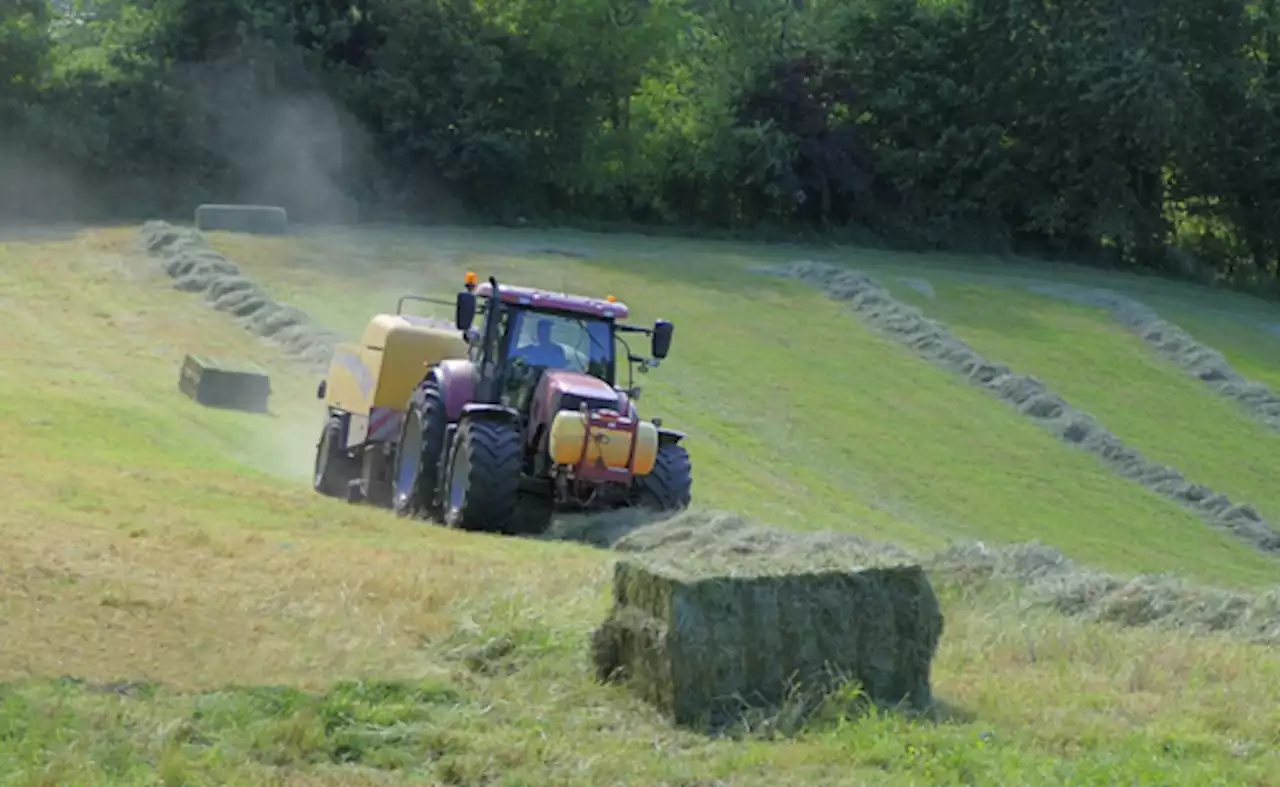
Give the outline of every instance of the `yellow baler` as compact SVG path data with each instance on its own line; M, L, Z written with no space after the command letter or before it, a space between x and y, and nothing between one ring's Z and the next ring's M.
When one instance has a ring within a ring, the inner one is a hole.
M467 344L456 329L425 318L394 314L378 314L370 321L359 344L344 343L337 346L330 366L325 402L331 408L350 415L346 444L350 448L367 441L386 441L393 425L395 435L414 388L422 379L427 364L467 356Z

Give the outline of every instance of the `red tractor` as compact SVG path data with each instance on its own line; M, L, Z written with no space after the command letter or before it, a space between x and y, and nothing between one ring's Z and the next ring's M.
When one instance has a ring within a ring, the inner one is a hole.
M430 362L406 409L392 473L392 507L401 516L430 517L456 528L511 533L544 531L556 511L589 511L637 505L663 513L688 507L691 500L691 464L680 432L663 427L659 419L641 420L634 403L641 392L631 384L635 365L643 374L667 356L673 335L673 323L658 319L652 328L623 324L629 309L613 298L598 299L499 284L493 277L477 287L475 274L467 274L465 289L456 296L456 324L468 341L468 357ZM651 336L651 359L633 355L624 334ZM627 363L628 385L620 388L616 377L621 363ZM478 314L484 323L480 330L472 327Z

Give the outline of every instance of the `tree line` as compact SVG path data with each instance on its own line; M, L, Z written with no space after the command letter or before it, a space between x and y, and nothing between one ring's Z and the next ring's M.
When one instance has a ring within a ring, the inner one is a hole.
M537 0L147 0L143 2L0 0L0 179L8 160L10 190L0 184L0 210L188 212L196 202L246 198L283 203L299 218L358 213L360 218L470 215L492 220L675 226L833 235L923 247L1064 255L1141 268L1252 281L1276 279L1280 246L1280 19L1275 0ZM57 199L33 199L32 181L64 183Z

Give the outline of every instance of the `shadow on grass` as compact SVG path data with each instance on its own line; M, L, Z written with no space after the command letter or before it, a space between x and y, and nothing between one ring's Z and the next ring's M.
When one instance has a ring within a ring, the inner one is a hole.
M545 532L531 537L539 540L566 541L594 547L604 550L612 550L621 540L634 531L668 518L639 508L625 508L596 514L569 514L557 516L550 527Z
M977 713L936 696L924 707L916 707L906 701L896 704L869 700L855 682L846 682L823 691L808 693L794 691L778 702L742 702L735 712L714 720L688 726L690 732L701 732L715 739L783 741L809 735L837 732L851 724L889 720L924 726L965 725L976 722Z

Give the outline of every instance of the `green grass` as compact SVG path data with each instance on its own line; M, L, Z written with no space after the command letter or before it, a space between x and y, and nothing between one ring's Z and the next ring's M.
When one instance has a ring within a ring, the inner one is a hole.
M20 740L21 747L0 752L0 766L7 771L46 758L49 750L63 753L45 767L46 783L107 784L370 784L393 783L536 785L558 774L567 783L715 784L719 780L737 784L1133 784L1265 784L1267 757L1243 742L1226 751L1196 720L1168 721L1137 730L1098 715L1078 736L1063 738L1061 729L1017 730L987 720L924 726L885 713L856 718L834 711L814 724L802 738L783 743L764 740L708 741L691 734L662 733L638 718L645 735L627 739L573 703L591 699L580 695L553 698L538 690L518 700L499 685L477 690L443 682L342 682L314 695L283 687L229 687L193 695L177 695L153 687L127 688L41 683L0 694L0 730ZM1088 714L1113 704L1106 690L1086 690L1063 714ZM606 750L573 745L570 733L586 744L603 736L611 738ZM567 775L577 770L597 780L593 782ZM521 674L525 683L547 675Z
M950 326L955 333L985 355L1001 360L1020 372L1038 377L1074 405L1096 416L1124 441L1154 460L1177 468L1189 478L1224 493L1238 502L1253 503L1271 522L1280 522L1280 489L1274 484L1274 468L1280 464L1280 435L1264 427L1236 405L1152 352L1141 338L1111 320L1108 311L1069 304L1017 290L943 283L935 285L936 299L904 296Z
M0 361L0 716L0 785L545 785L1057 784L1268 785L1280 781L1280 661L1273 651L1226 640L1087 624L1020 608L1002 591L940 587L947 624L933 674L944 717L933 723L886 713L851 715L837 702L794 737L772 740L757 733L723 740L672 728L622 688L594 683L586 636L608 609L609 556L586 547L460 533L317 497L305 480L321 419L312 378L165 280L132 252L133 230L111 230L64 241L0 245L0 300L7 317L6 351ZM1204 526L1106 476L988 401L867 334L805 289L745 280L726 269L625 260L617 267L550 259L501 267L556 281L569 276L678 321L675 353L651 378L646 406L692 428L700 499L796 527L837 527L929 544L955 532L1019 538L1026 531L1115 565L1181 567L1225 583L1262 578L1247 552L1195 553L1085 521L1080 511L1106 512L1135 527L1167 527L1206 540ZM358 327L395 282L352 271L295 268L286 244L243 241L245 268L342 328ZM276 392L270 417L204 410L176 392L184 352L233 356L267 366ZM404 245L403 262L431 248ZM394 276L425 278L422 266Z
M900 276L923 277L936 287L940 284L1007 285L1010 278L1060 282L1089 287L1103 287L1137 299L1221 353L1245 376L1280 389L1280 334L1268 329L1280 325L1280 304L1249 295L1122 272L1093 270L1086 267L992 258L873 254L859 255L852 261L859 267L880 276L895 294L911 300L916 293L895 279ZM1008 299L1006 313L1026 312L1017 299ZM936 303L926 299L914 301L931 309Z
M1280 309L1273 306L1270 310L1252 309L1238 309L1237 314L1266 323L1262 325L1244 323L1239 319L1217 312L1209 312L1184 299L1157 296L1148 298L1149 305L1165 317L1192 333L1198 340L1218 349L1237 370L1247 378L1266 384L1274 390L1280 390L1280 334L1269 332L1270 325L1280 326Z

